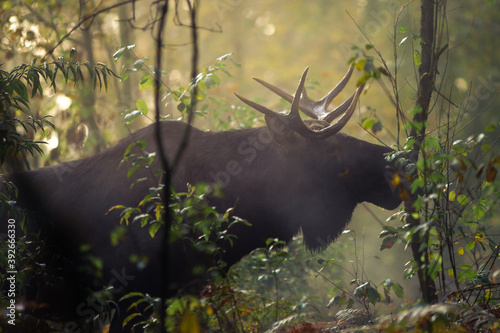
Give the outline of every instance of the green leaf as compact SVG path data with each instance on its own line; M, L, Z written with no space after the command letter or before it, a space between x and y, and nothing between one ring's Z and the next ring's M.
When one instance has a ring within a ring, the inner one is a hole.
M474 249L474 248L476 244L475 240L471 240L466 246L465 249L469 252Z
M130 292L119 299L120 302L124 300L129 299L135 297L139 297L143 298L146 296L142 293L138 292Z
M363 121L362 125L365 130L369 130L372 129L373 125L377 122L377 119L373 118L368 118Z
M485 210L484 208L480 203L473 208L473 212L474 216L478 219L480 219L484 216L485 212Z
M204 86L205 84L205 89L209 89L217 84L215 82L210 75L208 75L203 81Z
M133 49L136 46L134 45L128 45L130 46L123 47L116 51L113 55L114 60L117 61L125 52L125 51Z
M329 308L335 305L338 307L340 307L347 299L347 297L345 296L336 296L332 298L327 305L327 308Z
M374 288L370 286L367 289L367 294L369 302L373 304L381 300L381 296L378 291Z
M147 104L144 100L138 99L136 102L137 109L143 113L141 114L147 115L148 113L148 108Z
M149 228L149 233L152 238L154 238L161 225L160 223L153 223Z
M457 197L457 201L462 205L467 205L469 202L468 197L466 195L462 194L461 194Z
M133 67L138 70L140 70L144 65L144 60L142 59L138 59L138 60L134 62Z
M369 282L364 282L356 288L354 292L354 296L358 298L362 296L363 296L364 293L369 286Z
M135 172L136 171L141 168L144 168L144 166L139 164L140 165L135 165L130 168L127 173L127 178L129 181L131 177Z
M131 123L133 121L138 117L144 114L143 113L143 112L139 110L134 110L134 111L127 113L124 117L127 123Z
M155 79L148 74L147 73L142 76L139 88L142 90L147 90L153 87L155 83Z
M411 187L411 191L412 193L416 193L419 189L424 188L425 183L424 179L423 179L419 177L419 178L414 179L410 186Z
M358 87L362 85L367 83L370 78L370 73L365 72L364 71L358 80L357 85Z
M410 38L411 38L416 41L416 40L420 39L420 35L417 33L411 32L410 34Z
M399 33L405 33L410 31L410 29L402 27L399 28Z
M112 55L115 61L116 61L123 55L126 50L126 48L124 47L118 50Z
M387 280L383 282L384 289L385 288L387 289L392 287L394 283L391 279L387 279Z
M129 322L133 319L138 316L140 316L140 313L134 313L130 315L125 318L122 324L123 329L128 323Z
M421 56L419 52L420 51L415 51L414 56L414 61L415 65L420 66L421 64Z
M489 125L485 128L486 133L487 132L491 132L496 130L496 126L491 124Z
M399 283L395 282L394 283L392 286L392 288L397 297L402 298L404 297L404 290L402 286Z
M219 62L223 61L232 56L235 53L229 53L225 54L217 58L216 60Z
M423 108L420 106L415 106L410 112L413 117L414 117L418 114L422 113L423 112Z
M437 137L427 136L429 137L425 137L424 142L425 146L434 148L437 151L441 150L440 149L440 145L439 140Z

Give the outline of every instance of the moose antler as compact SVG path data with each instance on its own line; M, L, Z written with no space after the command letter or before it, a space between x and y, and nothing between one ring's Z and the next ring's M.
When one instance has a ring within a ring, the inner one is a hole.
M352 65L342 80L326 95L321 99L316 101L309 99L304 88L305 79L308 71L308 67L305 69L296 92L293 96L274 86L264 81L255 78L256 81L262 84L286 100L292 103L291 110L288 115L277 113L263 106L248 100L235 93L238 98L253 108L267 116L275 118L285 125L304 137L322 139L334 135L342 129L353 114L356 105L365 84L359 86L353 95L333 111L329 112L326 109L335 96L339 94L345 86L350 78L354 67ZM341 115L340 119L336 122L327 127L317 131L310 130L303 122L299 114L299 109L312 118L326 121L329 123Z
M351 77L354 67L351 65L348 71L340 82L326 95L322 98L316 101L310 99L307 95L306 89L303 90L299 105L299 109L312 118L322 120L328 114L327 109L328 106L331 102L344 88ZM285 92L279 88L258 78L253 78L258 82L291 103L293 99L293 96ZM340 112L335 112L338 110L333 111L338 116ZM335 116L332 120L336 118Z

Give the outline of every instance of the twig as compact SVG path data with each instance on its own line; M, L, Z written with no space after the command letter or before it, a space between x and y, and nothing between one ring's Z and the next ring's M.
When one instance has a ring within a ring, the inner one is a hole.
M156 57L155 84L156 88L154 92L155 110L156 121L155 124L155 135L158 147L158 151L161 165L165 179L162 194L165 209L164 222L164 229L162 235L162 240L160 270L161 295L160 312L160 333L165 331L166 298L168 293L169 279L168 269L169 271L168 241L170 232L170 228L173 217L170 208L171 192L170 187L172 175L163 145L160 118L160 91L159 87L161 80L161 67L163 51L162 45L163 33L164 27L166 23L166 19L169 9L169 1L165 0L163 4L160 8L160 15L159 24L157 32L156 45L157 52Z
M93 13L85 15L72 29L57 42L55 46L54 46L48 51L47 52L42 59L42 62L46 60L46 58L50 55L52 55L56 48L58 48L64 41L67 38L76 30L81 27L84 23L95 18L96 16L100 14L111 10L112 9L131 3L136 3L134 2L138 0L124 0L124 1L104 8Z

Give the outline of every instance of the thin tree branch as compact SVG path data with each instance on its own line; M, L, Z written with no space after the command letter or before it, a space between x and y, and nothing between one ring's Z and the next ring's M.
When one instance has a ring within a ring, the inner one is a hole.
M79 28L89 20L93 20L97 15L107 12L115 8L132 3L134 3L138 0L124 0L123 2L119 3L109 6L97 11L86 15L67 33L46 53L42 59L42 62L45 61L48 56L52 55L56 48L58 48L65 40L67 38L75 31Z

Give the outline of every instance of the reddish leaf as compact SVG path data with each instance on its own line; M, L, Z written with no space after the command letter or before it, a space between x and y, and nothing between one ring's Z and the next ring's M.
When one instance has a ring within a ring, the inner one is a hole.
M400 191L400 196L401 200L405 201L409 201L410 199L410 197L408 192L403 186Z
M497 170L494 166L490 165L487 170L486 176L486 180L488 183L492 183L495 179L498 171Z

